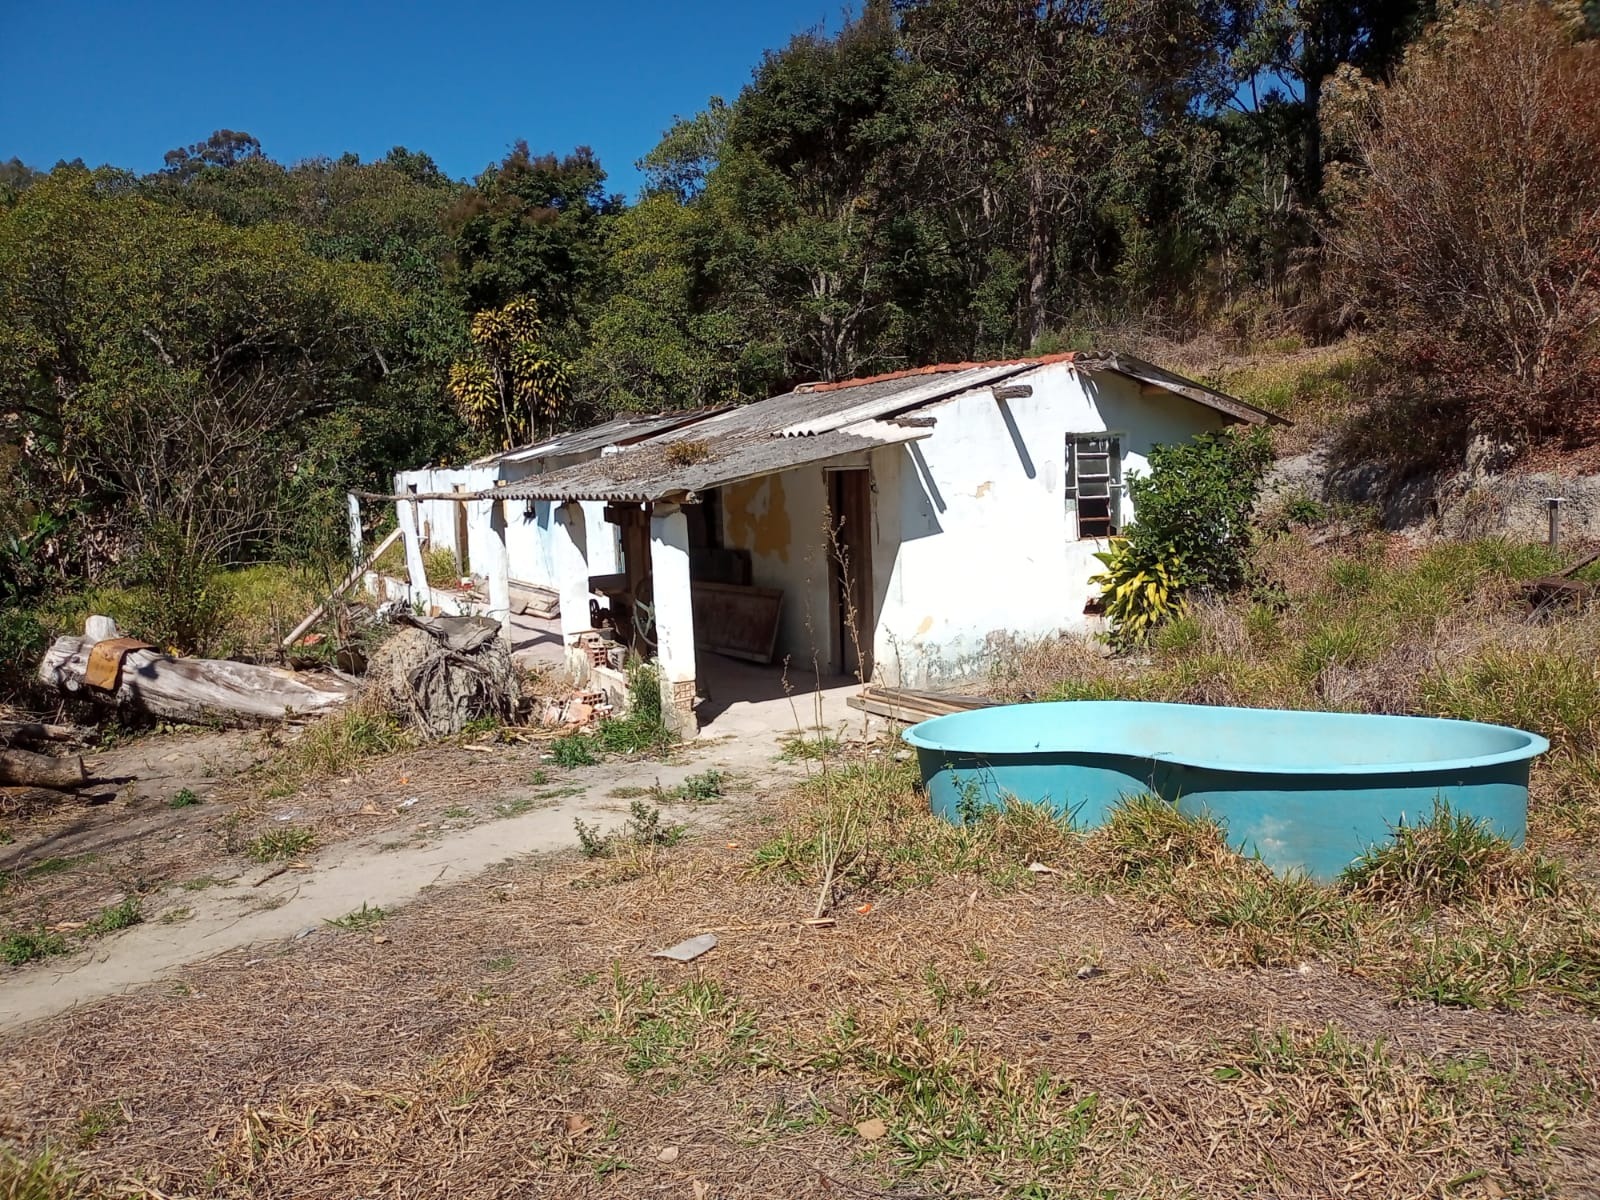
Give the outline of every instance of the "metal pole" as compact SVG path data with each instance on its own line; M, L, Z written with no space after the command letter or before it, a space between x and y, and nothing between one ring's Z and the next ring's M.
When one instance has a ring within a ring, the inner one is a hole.
M1548 520L1548 547L1551 554L1555 555L1559 554L1560 537L1560 507L1564 501L1564 497L1546 497Z

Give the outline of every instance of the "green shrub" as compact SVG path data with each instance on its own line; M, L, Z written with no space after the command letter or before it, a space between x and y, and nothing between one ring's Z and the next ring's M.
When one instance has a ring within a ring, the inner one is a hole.
M10 965L21 965L35 960L67 953L70 947L64 937L40 926L30 930L13 930L0 937L0 958Z
M659 670L654 663L635 662L628 667L629 710L626 716L602 721L595 735L600 748L607 753L659 753L670 747L678 739L665 724Z
M1113 640L1122 645L1133 645L1142 642L1160 625L1183 611L1178 582L1183 566L1175 555L1164 556L1160 547L1117 538L1107 551L1094 552L1105 569L1088 580L1100 587L1106 617L1110 620Z
M137 587L128 597L128 620L131 630L151 641L185 654L204 655L213 647L229 621L229 591L218 579L218 563L215 557L172 524L156 523L146 530L134 568Z
M555 739L551 748L552 759L559 767L570 768L595 765L598 761L595 751L596 743L593 737L580 733L571 733Z
M33 611L17 607L0 608L0 699L20 699L31 687L38 662L49 642L47 630Z
M1158 444L1150 450L1148 475L1130 474L1128 485L1136 517L1125 533L1134 553L1144 562L1162 561L1177 568L1174 581L1180 590L1232 591L1245 582L1252 539L1251 516L1272 457L1269 441L1261 431L1244 434L1227 431L1198 436L1185 443Z

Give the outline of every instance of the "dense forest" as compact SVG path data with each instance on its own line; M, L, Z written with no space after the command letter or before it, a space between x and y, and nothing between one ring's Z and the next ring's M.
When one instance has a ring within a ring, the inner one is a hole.
M838 32L803 34L761 60L741 94L674 121L640 166L647 183L633 200L608 192L605 168L586 147L556 154L521 143L471 181L449 179L422 150L280 163L249 133L226 130L170 152L154 174L66 161L45 172L13 160L0 169L0 603L14 605L63 586L341 550L343 489L382 485L397 467L454 460L624 411L762 398L799 381L1085 345L1135 327L1179 339L1205 330L1245 341L1290 329L1313 341L1360 330L1382 365L1368 437L1435 446L1484 432L1514 448L1592 443L1600 368L1600 62L1584 12L1559 5L1471 3L1438 8L1429 0L873 0Z

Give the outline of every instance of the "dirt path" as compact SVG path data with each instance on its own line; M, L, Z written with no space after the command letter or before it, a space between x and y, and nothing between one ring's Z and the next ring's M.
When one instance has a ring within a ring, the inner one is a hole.
M658 786L670 790L689 776L715 768L731 778L730 794L720 805L664 805L670 820L695 827L721 822L733 806L758 802L771 788L786 786L804 774L804 767L778 758L776 735L691 743L674 754L672 761L642 760L603 763L563 776L558 794L517 783L512 772L499 790L469 797L482 808L522 800L530 809L460 829L435 829L420 840L396 841L394 827L336 842L282 872L232 857L215 861L208 872L161 894L161 912L151 905L150 919L71 955L22 968L0 980L0 1029L5 1031L94 1000L158 981L180 966L248 945L301 935L366 906L390 909L403 906L434 885L459 883L506 859L576 848L575 818L609 831L627 819L630 800Z

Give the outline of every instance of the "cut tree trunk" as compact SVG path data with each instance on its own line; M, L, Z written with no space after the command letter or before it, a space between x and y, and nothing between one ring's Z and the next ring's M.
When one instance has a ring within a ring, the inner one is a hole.
M40 722L0 720L0 744L10 744L21 743L35 745L53 742L85 744L96 739L97 733L93 728L70 725L63 725Z
M53 757L16 749L0 750L0 784L6 784L59 789L74 789L84 784L88 777L81 757Z
M115 691L91 687L84 681L92 640L67 635L56 640L46 653L37 673L41 681L62 691L107 705L131 708L164 719L194 723L280 721L318 715L343 706L355 695L355 685L335 677L223 660L176 658L148 649L130 650L123 659Z

